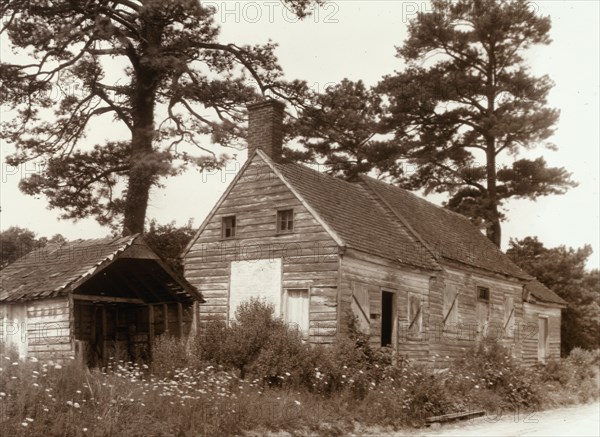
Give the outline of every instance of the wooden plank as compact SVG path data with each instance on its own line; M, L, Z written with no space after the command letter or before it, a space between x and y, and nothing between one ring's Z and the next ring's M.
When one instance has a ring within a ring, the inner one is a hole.
M56 345L67 344L71 345L71 337L67 335L68 336L62 335L55 336L47 337L45 336L41 336L30 338L28 342L28 345L30 349L34 347L48 346L48 347Z
M164 331L167 335L169 332L169 323L168 310L168 306L166 303L162 305L163 311L163 315Z
M183 312L183 307L182 303L178 302L177 305L177 314L178 330L178 334L179 338L183 338L184 337L184 333Z
M43 352L66 351L72 351L72 345L69 339L65 339L65 341L60 343L46 344L33 344L29 345L30 352Z
M102 342L102 359L103 363L107 363L107 349L106 338L108 327L107 319L106 306L102 306L101 308L102 328L102 334L101 338Z
M447 422L461 420L465 420L485 415L485 411L481 410L476 411L472 411L452 413L444 415L437 416L433 416L426 418L426 422L429 424L437 422Z
M155 334L154 331L154 306L150 304L147 308L148 308L148 341L150 350L151 350L154 339Z
M81 295L74 294L72 299L79 301L102 302L115 303L144 304L144 300L137 298L111 297L109 296L89 295Z
M35 325L40 325L65 321L69 321L69 316L68 312L63 314L34 317L28 317L28 324Z
M57 307L55 308L30 308L27 310L28 318L44 317L47 316L52 315L69 314L69 307Z

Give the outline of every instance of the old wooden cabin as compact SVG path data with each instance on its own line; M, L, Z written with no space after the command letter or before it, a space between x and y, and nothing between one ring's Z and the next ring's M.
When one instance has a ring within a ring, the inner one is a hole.
M186 281L173 272L146 244L140 236L131 237L81 240L61 245L49 245L32 252L0 271L0 326L2 343L17 349L21 358L32 357L37 359L59 361L79 356L89 364L103 363L110 356L128 357L132 359L148 359L154 337L167 332L182 337L191 331L193 324L193 302L202 301L202 296Z
M310 342L331 343L346 330L348 317L356 317L359 329L369 334L373 345L391 347L413 359L431 361L438 357L455 357L477 341L493 338L502 342L527 364L559 355L561 310L565 302L518 268L464 217L428 202L407 191L364 176L351 183L334 178L305 166L286 162L282 158L282 132L283 104L267 99L249 107L248 159L203 223L183 255L186 279L201 291L208 302L198 307L199 322L213 318L232 319L238 304L251 296L263 298L273 303L277 314L301 330Z

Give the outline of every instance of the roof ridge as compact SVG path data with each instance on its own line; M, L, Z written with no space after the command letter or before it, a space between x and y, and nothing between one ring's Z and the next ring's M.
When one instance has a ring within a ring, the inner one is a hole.
M312 205L325 224L344 240L347 247L372 253L404 264L417 266L422 268L438 270L439 266L426 246L399 222L374 196L372 192L358 183L347 181L319 171L303 164L292 162L272 162L274 169L281 173L282 179L292 186L293 190L298 191L301 197L306 199L306 203ZM342 216L337 215L333 210L346 207L352 204L354 209L359 208L362 215L356 217L356 212L344 216L344 211L338 211ZM394 229L393 236L382 237L382 231L377 231L381 226L373 226L375 221L379 221L378 225L385 224ZM377 249L373 247L378 238L389 240ZM329 204L322 204L326 192L335 194L335 198L328 198ZM311 187L319 186L320 195L316 192L310 194ZM327 183L324 185L317 184L319 180ZM357 230L360 225L369 227ZM354 217L349 221L348 217Z
M467 217L435 204L407 190L364 175L364 179L374 191L387 200L392 209L401 214L426 242L439 254L440 258L456 261L461 263L523 279L527 279L531 277L519 267L498 247L491 242Z
M408 229L409 233L415 238L428 250L432 257L434 261L437 261L439 258L434 251L425 240L410 224L403 215L393 209L387 201L368 184L372 181L378 181L373 178L366 175L359 175L359 177L365 184L369 189L370 192L378 199L378 203L383 203L388 210L395 216L396 216L404 227Z
M360 177L363 178L367 178L372 181L380 184L390 188L390 189L397 190L401 191L411 196L416 200L422 203L425 203L434 207L446 213L451 214L463 220L470 221L467 217L457 212L448 209L443 206L438 205L416 194L412 191L405 188L400 187L387 182L379 180L368 175L361 174Z

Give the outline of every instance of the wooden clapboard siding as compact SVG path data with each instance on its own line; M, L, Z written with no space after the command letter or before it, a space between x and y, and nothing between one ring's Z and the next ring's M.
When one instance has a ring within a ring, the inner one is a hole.
M71 301L66 297L60 298L35 300L27 303L27 327L28 347L29 355L33 356L39 359L66 359L74 356L73 331L74 321Z
M338 269L338 248L334 240L294 194L271 170L257 153L204 226L200 234L184 258L185 278L200 291L206 299L206 303L198 306L200 323L211 317L227 318L230 268L231 262L264 259L282 259L282 293L289 288L310 290L310 338L313 342L331 343L336 334ZM276 235L277 209L294 209L294 233ZM222 217L236 215L236 238L224 240L220 237Z
M338 288L337 285L326 287L325 286L309 288L310 294L309 315L310 327L309 331L310 341L316 343L334 343L337 333Z
M478 342L476 326L477 285L490 288L489 317L490 328L488 335L498 337L519 356L521 348L518 342L518 335L503 337L504 319L504 299L506 295L513 297L515 326L522 317L522 285L517 281L448 265L441 271L429 271L413 269L356 251L348 250L342 260L340 290L340 312L344 314L351 313L352 292L358 284L369 289L369 298L370 338L373 346L379 346L381 327L380 319L381 305L381 290L395 291L397 297L398 337L397 350L401 354L420 361L433 361L439 357L443 359L459 356ZM452 329L443 324L443 294L446 287L453 287L458 294L457 303L458 324ZM423 327L421 334L407 332L409 296L421 299Z
M515 327L522 318L522 284L517 281L503 278L498 275L491 275L470 269L462 269L455 266L446 265L443 272L433 278L430 285L429 328L430 348L433 355L456 357L469 348L474 346L476 342L484 337L496 339L500 339L505 346L512 350L515 356L520 357L520 348L517 335L507 335L504 331L504 296L512 296L514 303L514 313ZM457 301L458 305L458 326L454 327L443 324L443 294L446 287L453 287L458 293ZM478 334L476 312L478 286L490 288L488 331Z
M343 317L347 317L352 314L351 305L353 289L359 284L367 288L369 295L369 306L370 338L373 346L379 347L381 339L381 290L396 292L397 318L397 349L400 354L408 356L416 360L424 361L428 360L428 346L425 335L419 336L410 336L406 334L408 318L408 294L415 295L421 297L423 304L423 326L426 330L427 320L427 310L429 294L429 282L430 272L413 269L406 266L356 251L348 250L344 256L341 263L340 296L340 311ZM340 323L340 329L344 332L347 323L343 319Z
M560 358L560 348L561 334L560 330L561 314L561 308L558 307L526 302L523 305L523 315L522 320L519 326L518 338L522 348L522 359L525 364L532 365L538 363L538 319L545 316L548 320L548 328L549 346L547 350L547 358Z

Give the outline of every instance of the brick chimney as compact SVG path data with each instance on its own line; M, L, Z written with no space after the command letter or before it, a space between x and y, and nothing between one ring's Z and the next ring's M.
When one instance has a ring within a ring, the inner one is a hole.
M272 160L277 162L281 160L282 156L283 134L282 125L285 105L280 101L269 99L247 105L249 119L247 140L248 144L248 157L258 148L268 155Z

